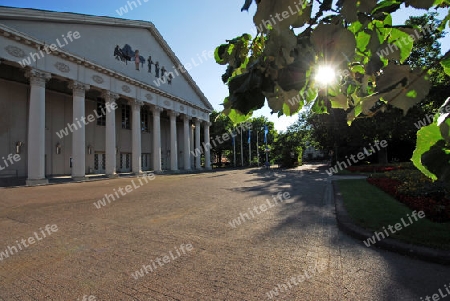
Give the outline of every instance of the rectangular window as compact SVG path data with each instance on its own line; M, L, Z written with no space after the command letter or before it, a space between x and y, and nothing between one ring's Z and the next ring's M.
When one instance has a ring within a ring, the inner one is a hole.
M144 107L142 107L141 110L141 131L144 132L149 132L149 110Z
M97 98L97 117L98 115L97 121L97 125L100 126L105 126L106 124L106 113L105 100L101 99L102 98Z
M122 107L122 129L131 129L130 115L131 107L130 105L122 104L121 109Z
M146 171L150 169L150 154L148 153L142 153L141 160L141 167L143 171Z

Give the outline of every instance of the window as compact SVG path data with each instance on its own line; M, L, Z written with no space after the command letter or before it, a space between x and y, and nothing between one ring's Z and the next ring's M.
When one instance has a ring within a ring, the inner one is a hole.
M150 153L142 153L141 158L141 166L142 170L146 171L150 169Z
M142 109L141 107L141 131L144 132L149 132L149 112L147 108L143 107Z
M121 109L122 107L122 129L131 129L130 117L130 113L131 107L130 105L122 104Z
M105 126L106 124L106 113L105 100L101 99L102 98L97 98L97 115L96 113L97 119L97 125L100 126Z

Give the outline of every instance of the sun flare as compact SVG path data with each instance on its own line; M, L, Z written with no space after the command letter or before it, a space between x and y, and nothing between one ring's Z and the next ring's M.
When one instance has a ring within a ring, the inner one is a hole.
M333 67L327 65L323 65L318 67L317 72L315 78L316 81L322 85L327 85L333 83L336 79L336 73Z

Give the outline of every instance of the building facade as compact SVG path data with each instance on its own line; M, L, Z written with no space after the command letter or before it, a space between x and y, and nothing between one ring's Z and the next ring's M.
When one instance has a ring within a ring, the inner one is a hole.
M0 159L0 174L26 177L28 185L46 183L49 176L70 175L77 180L84 180L87 174L104 174L113 177L122 172L140 173L144 171L179 170L202 169L200 157L193 157L195 148L201 149L201 134L204 141L209 141L209 115L213 108L182 64L159 33L152 23L113 18L5 7L0 7ZM210 150L204 150L204 168L210 169Z

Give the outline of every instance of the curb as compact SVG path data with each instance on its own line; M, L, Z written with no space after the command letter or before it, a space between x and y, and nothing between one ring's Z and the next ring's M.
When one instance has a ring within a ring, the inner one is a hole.
M445 251L422 246L415 245L394 239L388 237L388 238L382 240L373 245L378 248L419 259L424 261L442 264L445 265L450 265L450 251ZM336 218L339 229L345 233L361 241L361 244L366 247L363 243L364 240L373 236L373 233L355 224L354 223L346 210L344 206L342 196L337 187L334 181L332 181L332 185L333 191L332 196L334 200L336 211Z

